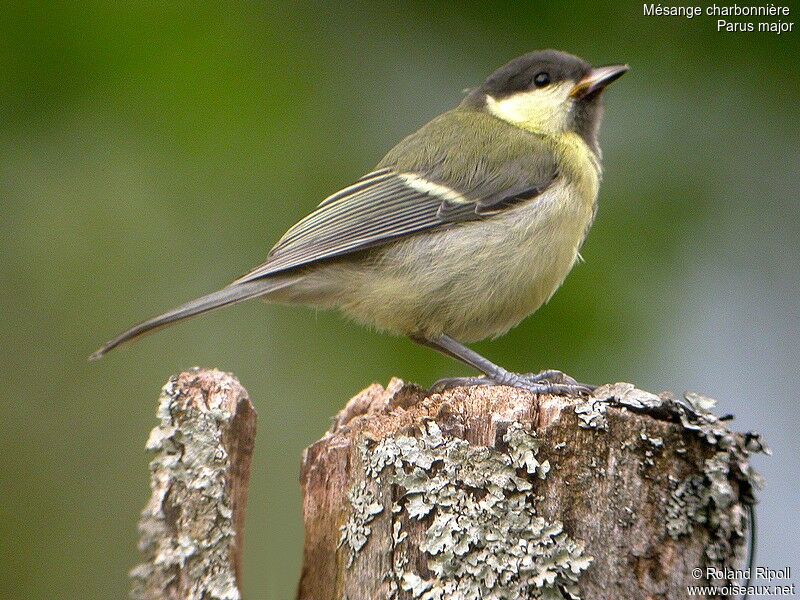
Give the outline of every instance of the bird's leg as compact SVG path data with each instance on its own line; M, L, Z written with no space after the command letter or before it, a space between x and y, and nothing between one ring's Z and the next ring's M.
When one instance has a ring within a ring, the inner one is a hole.
M436 350L468 365L483 373L486 377L464 378L454 378L438 380L430 390L438 392L452 387L478 385L507 385L540 394L567 394L588 393L594 390L593 386L581 384L557 370L549 370L536 374L518 374L510 372L495 364L447 335L441 335L435 338L411 337L413 341Z

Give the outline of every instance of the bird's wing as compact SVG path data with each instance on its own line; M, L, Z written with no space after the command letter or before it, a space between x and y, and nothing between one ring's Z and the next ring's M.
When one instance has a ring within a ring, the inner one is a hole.
M234 282L240 283L383 244L397 238L459 222L490 217L519 202L533 199L548 187L555 175L548 182L537 185L522 183L494 193L473 198L413 173L399 173L386 168L369 174L357 182L323 201L317 209L288 230L270 252L266 262Z
M509 151L507 157L501 155L493 164L483 155L476 158L466 157L457 149L452 148L439 151L441 144L432 143L441 124L435 121L402 142L395 150L402 150L403 145L420 145L437 148L437 152L416 164L402 164L402 160L393 161L391 152L376 170L326 199L310 214L287 231L270 252L265 263L233 282L237 284L384 244L401 237L470 220L486 219L518 203L535 198L551 185L557 176L557 165L552 153L538 144L528 154ZM442 183L454 179L446 174L448 163L458 162L474 165L458 186ZM494 140L485 140L483 147L503 145ZM443 126L451 127L461 125L452 119ZM420 152L404 153L419 156Z

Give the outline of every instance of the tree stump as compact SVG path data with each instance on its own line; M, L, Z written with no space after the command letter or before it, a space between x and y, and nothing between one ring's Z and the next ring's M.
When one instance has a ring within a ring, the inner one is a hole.
M300 600L454 599L473 600L532 598L635 599L687 598L687 586L730 583L729 574L713 577L708 569L742 567L758 477L747 462L751 453L765 450L756 434L736 434L710 412L713 400L689 394L686 402L637 390L630 384L603 385L590 397L539 396L507 387L458 388L432 395L394 378L386 389L376 384L354 397L336 418L330 432L305 451L301 475L305 529L304 563L298 594Z
M213 369L193 369L171 378L162 390L158 412L161 423L152 430L146 447L157 454L150 464L152 494L139 523L140 539L139 546L143 561L131 571L132 586L131 598L135 600L236 600L240 599L243 532L251 460L255 438L256 414L246 391L232 375Z

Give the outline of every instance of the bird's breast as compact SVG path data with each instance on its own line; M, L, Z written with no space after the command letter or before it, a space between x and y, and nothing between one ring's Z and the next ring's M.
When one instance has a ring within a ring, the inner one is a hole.
M467 222L434 231L423 232L370 251L362 260L335 264L308 275L305 284L315 291L313 304L338 307L358 321L399 334L433 336L445 333L465 342L501 335L544 304L560 286L576 261L580 247L592 222L599 183L599 172L590 156L576 143L574 147L559 149L566 158L555 182L539 196L485 219Z
M337 281L336 305L358 321L400 334L433 336L444 333L466 342L501 335L544 304L561 284L573 265L593 216L593 199L587 197L585 186L561 179L539 197L489 219L465 223L448 229L413 236L382 248L358 265L332 266L325 276L326 281Z

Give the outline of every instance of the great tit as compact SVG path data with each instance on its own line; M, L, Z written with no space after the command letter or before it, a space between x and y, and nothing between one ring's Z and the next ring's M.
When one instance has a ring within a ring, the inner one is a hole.
M536 393L576 393L591 389L556 371L522 375L504 370L462 344L502 335L549 300L577 260L580 248L595 217L601 173L601 154L598 142L604 88L628 71L626 64L593 68L587 62L564 52L549 50L527 53L500 67L453 109L438 116L390 150L373 171L322 201L316 209L288 230L268 254L267 261L224 288L140 324L114 338L92 355L95 360L120 344L155 329L206 312L254 298L324 308L336 308L357 321L393 334L400 334L468 364L483 374L482 378L453 378L444 384L499 384L523 388Z

